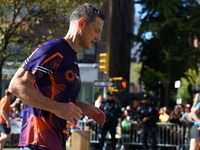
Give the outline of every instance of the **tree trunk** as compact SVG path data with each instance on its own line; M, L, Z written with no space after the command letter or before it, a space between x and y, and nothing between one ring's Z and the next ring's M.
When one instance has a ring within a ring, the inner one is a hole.
M108 27L108 36L107 41L108 45L107 46L107 50L110 54L109 73L109 77L122 77L127 80L127 91L129 91L129 87L130 69L130 52L132 47L131 40L131 36L129 36L133 34L133 9L134 5L132 1L133 0L110 0L109 3L109 13L108 20L109 18Z

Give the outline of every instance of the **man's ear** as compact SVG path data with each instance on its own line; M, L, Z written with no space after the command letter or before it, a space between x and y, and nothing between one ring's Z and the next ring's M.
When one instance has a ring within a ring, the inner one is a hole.
M85 18L80 18L78 22L78 26L81 31L83 27L85 22Z

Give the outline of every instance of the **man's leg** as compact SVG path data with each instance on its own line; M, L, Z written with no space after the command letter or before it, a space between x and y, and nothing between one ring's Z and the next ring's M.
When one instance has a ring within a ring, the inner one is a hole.
M0 150L2 150L3 149L5 144L7 140L11 138L11 134L9 134L1 133L0 142Z
M196 139L192 138L191 137L190 144L190 149L188 150L199 150L199 147L197 142Z
M148 136L151 142L152 148L152 150L157 150L157 141L156 136L157 138L156 133L156 128L152 127L153 128L149 128L148 132Z
M116 134L116 125L112 125L114 126L110 126L109 129L111 136L111 140L112 150L115 150L116 148L116 140L115 136Z
M142 150L148 150L147 139L148 134L147 130L145 126L142 126L141 131L141 141L143 145L142 146Z
M101 134L99 146L99 150L102 150L104 145L105 139L108 129L106 124L105 123L102 127L101 125Z

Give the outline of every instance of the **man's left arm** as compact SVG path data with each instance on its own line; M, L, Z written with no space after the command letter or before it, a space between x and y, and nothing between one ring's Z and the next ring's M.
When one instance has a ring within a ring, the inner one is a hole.
M2 117L3 117L6 122L7 128L11 128L10 127L9 115L8 117L5 110L0 110L1 112Z
M151 120L157 122L159 120L159 116L158 111L155 106L154 108L153 106L153 111L150 117Z
M80 108L85 115L92 119L99 125L103 125L105 123L105 119L106 117L103 111L98 108L94 106L83 102L77 101L75 104L76 106Z
M118 103L117 114L118 118L122 117L122 113L123 115L121 108L121 107Z

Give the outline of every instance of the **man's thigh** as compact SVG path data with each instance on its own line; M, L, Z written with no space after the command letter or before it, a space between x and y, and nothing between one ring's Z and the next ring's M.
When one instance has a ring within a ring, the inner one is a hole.
M199 150L200 146L199 148L200 141L195 140L197 139L191 138L190 143L190 150Z

